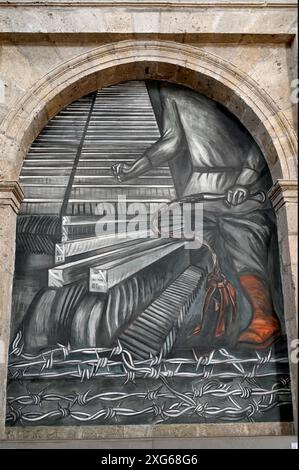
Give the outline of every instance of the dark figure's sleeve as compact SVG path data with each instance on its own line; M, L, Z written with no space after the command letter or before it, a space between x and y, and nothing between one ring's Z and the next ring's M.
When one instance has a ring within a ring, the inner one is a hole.
M162 120L162 134L159 140L146 150L143 156L147 158L153 167L159 166L176 156L178 150L183 138L183 131L180 120L176 104L174 100L171 96L162 94L161 98L162 102L163 115Z
M261 172L265 165L265 161L263 156L260 150L255 142L253 141L251 146L249 149L248 154L243 166L247 168L251 169L259 173Z
M242 169L236 182L236 184L243 185L250 185L256 182L260 177L261 172L265 166L265 161L263 156L261 152L256 143L252 139L252 144L249 148L247 153L247 157L244 162Z

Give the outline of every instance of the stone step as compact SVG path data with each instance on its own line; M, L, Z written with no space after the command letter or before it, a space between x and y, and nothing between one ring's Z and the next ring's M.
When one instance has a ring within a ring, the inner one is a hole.
M128 246L132 245L136 246L138 243L149 239L152 234L148 231L143 232L132 232L113 236L113 233L109 233L94 237L77 239L65 241L61 243L56 244L55 249L55 264L72 261L76 260L79 256L93 256L112 249L122 248L124 243Z
M89 273L89 288L90 292L107 293L111 288L145 268L153 264L159 260L165 257L170 253L181 248L184 244L184 242L164 239L158 239L156 241L157 246L152 248L147 248L140 253L135 252L129 255L124 257L124 258L106 262L90 268ZM149 243L151 242L143 242L142 247Z
M74 282L81 282L89 278L89 270L94 267L96 267L98 272L102 266L113 264L113 266L117 263L123 264L129 255L136 258L142 253L146 256L147 252L153 249L159 248L161 249L165 245L172 245L175 243L166 239L148 239L144 240L134 240L132 244L132 240L126 241L117 247L111 247L110 250L103 252L94 256L85 257L82 259L56 266L48 271L48 287L59 287L70 284Z
M169 354L175 342L178 331L185 319L203 283L204 275L203 271L198 267L190 266L175 280L165 289L159 297L150 304L126 330L120 337L119 340L123 347L131 353L134 358L141 359L147 359L152 356L165 356Z

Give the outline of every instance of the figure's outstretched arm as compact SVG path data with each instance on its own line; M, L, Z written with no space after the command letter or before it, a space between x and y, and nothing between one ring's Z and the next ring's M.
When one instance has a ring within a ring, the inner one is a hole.
M129 179L135 178L143 174L144 174L152 168L152 165L150 161L146 156L142 156L131 165L124 163L119 163L112 166L112 170L114 175L119 182L123 182Z
M182 134L183 132L179 118L175 102L170 97L164 97L162 102L163 108L163 130L160 139L147 149L142 156L131 165L124 163L120 163L113 165L112 169L115 176L120 183L144 174L153 168L157 167L170 160L176 155L177 148L182 140Z

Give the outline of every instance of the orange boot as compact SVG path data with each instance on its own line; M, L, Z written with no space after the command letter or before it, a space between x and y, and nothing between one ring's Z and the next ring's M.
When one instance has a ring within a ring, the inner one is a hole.
M240 335L238 341L238 346L248 347L252 347L256 349L262 349L270 346L281 334L280 322L273 309L269 291L266 285L258 276L252 275L242 275L239 279L242 287L253 309L251 322L248 326Z

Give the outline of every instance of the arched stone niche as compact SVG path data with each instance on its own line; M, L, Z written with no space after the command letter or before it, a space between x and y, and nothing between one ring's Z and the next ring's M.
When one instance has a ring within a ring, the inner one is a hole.
M23 196L18 180L23 160L30 145L50 119L69 103L97 89L118 83L122 81L150 79L165 80L192 88L219 102L232 112L246 127L259 145L267 161L272 177L274 186L270 194L278 215L278 228L283 288L285 300L285 313L290 352L296 335L296 319L295 266L297 262L294 251L297 232L295 218L296 200L296 136L294 130L282 111L279 110L269 94L262 90L254 80L231 64L214 55L203 52L200 48L166 41L124 41L103 46L64 63L50 72L36 83L11 110L0 127L0 206L1 210L0 235L1 246L0 253L3 291L0 300L0 307L2 328L1 349L3 353L0 373L2 383L5 382L6 375L10 314L10 302L14 264L14 238L16 215ZM1 432L5 434L5 394L1 394L0 410ZM296 388L295 365L291 365L292 384L294 393ZM290 432L289 428L284 432L280 425L265 433ZM259 434L258 426L255 426L254 434ZM190 430L191 435L199 432Z

